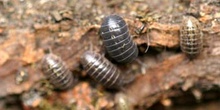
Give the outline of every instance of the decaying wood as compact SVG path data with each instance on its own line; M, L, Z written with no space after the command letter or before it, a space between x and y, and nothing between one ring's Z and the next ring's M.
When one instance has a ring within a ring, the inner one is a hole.
M162 47L175 48L179 47L179 27L180 29L179 25L175 24L176 25L172 25L162 24L160 23L155 22L151 24L148 28L148 33L146 33L145 35L141 35L144 36L137 39L136 40L137 44L139 44L148 43L147 34L148 34L149 38L149 45L153 47Z
M154 102L158 100L163 96L170 97L166 96L166 92L172 88L178 86L184 90L187 90L191 88L195 85L203 85L204 82L208 82L207 85L220 85L218 77L219 73L220 75L219 66L220 62L219 51L220 48L218 39L214 43L213 41L214 47L210 51L211 53L206 55L202 54L205 56L204 58L196 59L192 61L188 61L186 57L182 54L172 56L156 66L146 70L147 74L136 79L136 81L130 85L127 89L129 98L133 105L142 104L147 104L149 106L153 104ZM89 49L92 43L93 50L100 52L102 48L101 44L97 44L96 41L101 41L97 33L98 29L94 28L94 29L85 31L83 36L75 36L80 38L79 40L71 39L73 40L64 39L62 44L54 44L52 49L54 54L61 56L71 70L73 70L79 67L79 60L82 53ZM6 76L0 81L3 83L8 80L15 80L10 76L15 74L17 69L26 64L21 63L24 61L7 61L10 62L4 64L6 65L1 67L1 75ZM1 96L8 94L20 93L21 92L28 89L32 84L26 85L27 84L17 85L12 83L12 85L5 85L1 88L6 88L10 87L14 88L12 90L8 89L4 89L5 91L1 91ZM162 42L165 46L169 46L169 43L165 43L163 42L169 42L167 41ZM20 62L20 64L10 64L14 62ZM13 65L14 70L9 66ZM36 73L30 73L33 74L40 74L40 72ZM142 44L138 43L138 39L136 44ZM164 40L164 37L160 38ZM92 41L89 44L88 41ZM41 79L38 76L37 79ZM177 44L179 42L175 41ZM154 33L153 31L150 32ZM9 65L8 67L5 66Z
M171 57L163 62L157 66L148 70L147 69L147 74L136 79L136 81L127 88L127 90L126 94L130 101L133 105L144 105L150 106L156 101L161 100L161 97L165 98L173 96L175 96L174 94L170 94L170 92L178 91L180 89L184 91L195 89L197 89L201 91L209 89L216 87L220 88L220 84L219 80L220 72L219 68L220 62L220 58L218 54L218 56L206 57L208 58L192 61L186 61L186 57L182 54L180 54Z

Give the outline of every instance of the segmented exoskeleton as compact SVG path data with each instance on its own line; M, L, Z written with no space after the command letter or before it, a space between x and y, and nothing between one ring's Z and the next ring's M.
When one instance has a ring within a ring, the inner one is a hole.
M81 62L83 66L84 69L86 70L87 74L97 81L103 85L108 88L118 88L123 85L123 78L119 70L110 62L105 58L100 55L100 54L90 51L86 51L81 58Z
M138 55L138 50L137 46L133 41L130 35L128 27L126 23L123 19L123 18L117 15L111 15L109 16L108 16L104 19L100 29L100 34L104 43L106 49L108 54L112 58L116 61L120 63L127 63L133 61Z
M188 16L184 17L181 25L180 32L180 46L182 51L187 54L187 57L188 55L190 59L194 58L196 56L202 51L203 47L203 35L201 29L201 27L199 21L195 18L191 16Z
M73 86L76 80L77 79L73 76L71 71L69 70L61 59L61 58L53 54L47 54L47 56L46 54L42 60L42 66L41 64L42 70L43 72L46 77L53 86L57 89L58 89L62 90L67 89Z

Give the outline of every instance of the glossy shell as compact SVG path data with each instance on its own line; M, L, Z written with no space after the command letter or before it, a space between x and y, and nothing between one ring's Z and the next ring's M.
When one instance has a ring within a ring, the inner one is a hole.
M90 51L86 51L83 55L81 59L81 62L88 75L90 76L98 82L105 86L105 87L110 88L119 88L122 84L123 78L122 80L122 75L121 75L119 70L110 62L105 58L100 55L100 54Z
M130 36L129 30L127 25L125 21L120 16L116 15L112 15L108 16L104 19L100 29L100 34L102 38L103 42L108 54L112 58L116 61L120 63L127 63L133 61L138 55L138 50L137 45L133 42L131 37Z
M202 51L203 47L203 35L201 29L200 23L199 22L196 18L189 16L185 17L184 17L181 25L180 32L180 46L182 51L187 54L190 58L194 58L196 56Z
M72 87L74 82L76 81L76 78L74 78L71 71L67 69L67 68L64 63L61 59L61 58L53 54L47 54L47 56L46 54L42 60L42 70L44 74L51 84L57 89L63 90L68 89Z

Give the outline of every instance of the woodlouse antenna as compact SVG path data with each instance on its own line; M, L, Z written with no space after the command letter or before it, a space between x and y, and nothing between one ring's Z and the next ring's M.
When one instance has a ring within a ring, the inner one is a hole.
M149 30L148 28L147 31L147 47L145 51L146 54L148 50L150 45ZM144 28L146 25L145 23Z

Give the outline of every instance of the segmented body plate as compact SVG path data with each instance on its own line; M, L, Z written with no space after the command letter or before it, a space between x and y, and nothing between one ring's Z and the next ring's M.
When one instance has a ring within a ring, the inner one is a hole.
M121 86L122 82L122 77L119 70L110 62L99 54L91 51L86 51L88 52L85 52L81 59L81 62L88 75L89 75L94 79L103 85L108 88L117 88Z
M203 45L203 37L200 25L198 20L193 17L189 16L184 18L180 29L180 44L181 50L185 53L190 57L192 58L196 56L202 51Z
M71 87L72 87L72 86L74 82L74 80L76 80L73 76L71 71L67 69L67 68L64 63L61 59L61 58L53 54L47 54L49 55L45 55L42 61L42 70L44 74L49 81L55 88L63 90L63 89L67 89Z
M131 37L130 36L129 30L127 25L125 21L120 16L116 15L109 15L111 16L106 17L103 22L100 29L100 34L102 38L106 49L109 55L116 61L120 63L127 63L133 61L138 55L138 50L137 45L133 42Z

